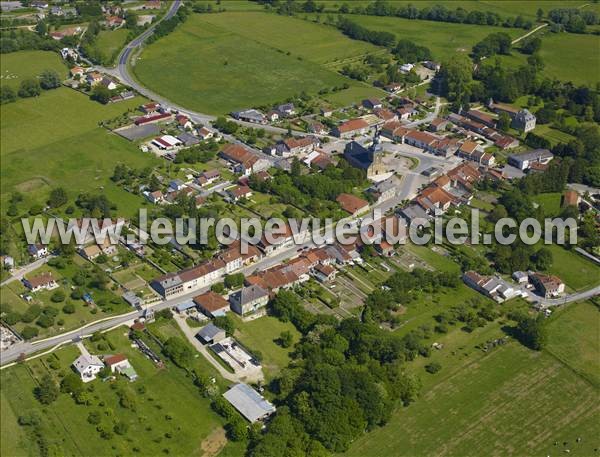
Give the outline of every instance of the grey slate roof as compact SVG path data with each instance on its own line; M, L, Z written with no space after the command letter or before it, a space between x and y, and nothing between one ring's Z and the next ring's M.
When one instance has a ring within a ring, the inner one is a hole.
M267 291L258 285L251 285L243 288L239 291L233 294L232 295L233 300L241 305L252 302L257 299L268 295Z
M211 323L202 328L197 334L197 336L198 336L205 341L209 341L213 339L216 335L223 331L222 329Z
M271 414L276 410L275 406L265 399L256 391L246 384L238 383L222 395L250 422L254 422L265 416Z

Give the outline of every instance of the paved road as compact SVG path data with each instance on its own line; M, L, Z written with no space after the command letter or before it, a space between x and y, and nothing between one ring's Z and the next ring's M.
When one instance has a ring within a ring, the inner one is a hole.
M10 277L1 282L0 286L3 286L12 282L16 280L19 280L29 273L35 270L43 265L48 262L48 260L55 256L49 256L44 258L35 261L18 269L14 270Z

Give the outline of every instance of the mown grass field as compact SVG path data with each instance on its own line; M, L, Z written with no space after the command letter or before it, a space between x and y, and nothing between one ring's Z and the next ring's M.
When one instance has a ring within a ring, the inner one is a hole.
M132 144L98 126L99 121L112 118L142 103L141 97L117 104L102 105L89 100L86 96L65 87L46 92L34 99L23 99L0 107L1 183L2 203L6 202L11 192L18 191L25 195L25 203L19 207L26 210L32 202L43 203L53 187L63 186L72 199L82 192L103 193L117 205L117 213L122 216L130 216L136 213L141 200L118 187L109 179L117 163L126 163L131 167L140 168L158 163L151 155L142 153Z
M474 339L484 340L494 335L484 329L481 333L471 334L466 341L462 331L454 341L454 335L448 335L444 349L431 356L441 361L443 368L438 374L431 375L423 371L424 387L422 396L411 406L397 410L387 425L358 439L346 455L353 456L377 455L383 457L390 456L443 455L456 456L557 455L564 452L563 441L567 441L570 455L585 456L592 455L600 428L600 406L598 402L598 390L549 354L533 352L516 342L497 348L486 354L474 348ZM581 443L574 443L577 437L582 437ZM559 449L553 445L555 441L561 443Z
M553 193L544 193L536 195L532 200L536 203L541 206L544 212L545 217L557 216L561 209L561 204L562 194L559 192L555 192Z
M103 382L96 380L86 385L92 388L89 405L77 405L69 395L63 394L49 407L43 407L34 397L32 391L38 381L48 372L59 381L60 376L70 372L69 366L79 354L75 346L70 346L55 353L2 371L1 376L2 412L2 456L40 455L31 434L31 428L19 427L14 418L34 410L40 414L50 442L60 449L60 455L72 456L81 455L160 455L168 453L172 455L204 455L209 440L220 440L220 445L226 444L221 420L210 408L210 401L202 396L184 371L167 362L164 369L158 368L138 351L130 346L130 342L123 334L127 328L121 327L107 335L117 352L125 354L139 375L138 380L131 384L122 378L115 382ZM124 421L130 428L125 435L114 434L110 439L103 439L95 426L87 421L89 413L98 410L102 415L101 426L110 429L118 421ZM130 389L135 400L135 410L120 407L115 385ZM54 357L58 358L60 370L49 369L49 363Z
M429 48L436 60L443 60L455 53L470 53L473 46L489 34L496 32L504 32L515 38L524 33L522 29L518 29L464 24L457 24L438 22L405 19L396 17L384 17L353 15L348 15L347 18L371 30L391 32L399 39L407 39Z
M551 78L555 78L565 82L570 81L576 84L585 84L594 87L598 80L598 70L600 66L600 53L591 51L600 49L600 36L591 34L555 33L546 32L537 36L542 36L542 45L539 53L545 65L541 75ZM526 56L514 49L511 56L497 56L488 60L487 64L493 64L498 57L504 65L514 67L526 64Z
M589 301L570 305L555 311L548 325L549 338L548 343L548 351L599 387L600 387L600 347L600 309Z
M68 67L62 62L60 57L57 53L46 51L21 51L1 55L0 60L0 86L6 86L18 90L22 81L28 78L36 78L45 70L53 70L57 72L61 78L66 78L68 73Z
M576 252L567 250L557 245L554 244L545 246L551 250L553 255L553 263L549 270L549 273L556 275L562 279L567 286L575 290L585 290L600 283L600 267L599 267Z
M448 9L452 9L460 7L468 11L488 11L496 13L503 17L513 17L519 15L529 19L535 19L538 8L541 8L546 13L551 9L564 7L565 3L560 1L552 0L536 0L532 1L512 0L475 0L471 1L459 0L448 0L441 2L438 0L388 0L388 3L397 6L406 6L410 4L418 8L429 7L442 4ZM324 0L322 3L326 4L326 9L338 11L339 6L344 3L337 0ZM351 7L360 5L365 7L373 1L371 0L352 0L351 2L347 2ZM582 0L575 0L569 2L574 9L588 3Z
M214 114L220 114L248 107L279 102L304 91L314 95L323 88L341 87L345 83L362 89L365 96L384 93L376 89L355 82L323 67L320 63L339 52L343 55L362 54L368 47L363 43L350 40L332 29L291 18L281 18L262 13L248 13L254 20L237 13L225 13L213 15L193 15L173 33L148 46L134 66L134 72L141 82L174 102L199 111ZM288 33L288 28L303 32L302 37L290 38L295 33ZM337 40L335 44L323 45L322 41ZM304 47L302 39L310 41ZM317 60L309 60L308 55Z
M294 344L300 339L300 334L290 322L285 323L280 321L276 318L269 316L264 316L252 321L244 322L237 318L235 320L237 329L234 336L245 346L252 351L259 350L263 357L262 364L263 368L268 380L273 378L281 369L287 367L290 361L289 355L293 348L284 348L277 344L276 341L282 332L287 331L291 332L294 338Z
M124 28L120 28L115 30L104 30L99 33L95 44L105 55L109 57L111 63L114 63L114 60L121 49L122 49L126 42L129 30Z

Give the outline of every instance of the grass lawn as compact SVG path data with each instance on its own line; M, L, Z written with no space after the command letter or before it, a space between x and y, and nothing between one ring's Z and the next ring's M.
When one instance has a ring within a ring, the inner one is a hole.
M282 332L287 331L292 332L294 344L300 340L300 334L290 322L285 323L272 316L264 316L248 322L243 322L235 315L236 331L234 336L245 346L251 351L259 350L263 357L262 364L267 380L273 379L281 369L286 367L289 363L290 359L289 355L293 348L283 348L275 342L279 337Z
M56 53L48 51L21 51L1 55L0 61L1 65L0 78L0 85L3 87L7 86L17 90L24 79L31 78L36 78L45 70L55 70L63 80L68 75L68 68L61 60L60 56Z
M576 84L587 84L594 87L598 80L598 70L600 66L600 52L589 52L589 50L598 50L600 46L600 35L564 33L558 34L546 33L543 38L540 54L545 64L544 75L555 77L562 81L571 81Z
M140 104L143 100L139 98L117 104L101 105L66 87L43 93L39 98L22 100L2 106L0 111L1 153L0 185L3 204L11 192L18 191L25 195L25 203L19 209L27 209L32 202L44 202L53 187L63 186L72 200L81 192L103 193L117 205L117 215L129 217L136 213L140 205L140 198L124 191L109 180L117 163L127 163L130 167L139 168L155 165L159 160L138 150L134 145L122 138L109 133L97 125L100 120L111 118ZM35 135L30 129L35 124Z
M32 393L33 387L48 371L58 380L61 374L70 372L69 365L79 353L73 345L55 352L61 367L58 371L50 369L47 362L56 356L46 356L2 371L2 420L3 426L2 455L39 455L33 440L24 447L17 442L23 440L19 434L3 435L7 429L30 433L31 429L20 427L14 423L14 418L28 411L38 411L48 432L47 439L60 449L60 455L131 455L137 452L141 455L159 455L167 452L173 455L203 455L207 437L212 437L221 430L222 421L210 407L209 400L201 396L191 380L184 371L167 362L165 368L159 369L138 351L130 346L130 342L123 334L127 329L120 327L109 334L110 341L115 345L115 351L126 355L139 375L137 382L129 383L122 378L115 382L103 382L96 380L86 385L92 388L89 405L77 405L70 396L63 394L49 407L43 407L35 399ZM115 422L122 421L129 425L129 431L123 436L115 434L109 439L102 439L95 426L87 422L88 413L95 411L102 413L101 426L111 430ZM135 410L127 409L120 406L115 386L130 389L135 400ZM20 449L20 454L9 454L9 449ZM225 437L221 434L221 445L225 445Z
M287 27L297 27L307 33L308 27L317 38L311 38L307 49L312 51L321 59L331 58L340 49L355 49L358 54L364 52L364 44L353 41L325 27L295 19L279 18L263 13L249 13L256 20L240 23L247 20L243 15L231 13L214 15L193 15L179 28L168 36L148 46L134 66L134 72L141 82L175 102L196 110L216 114L220 114L248 107L279 102L305 91L313 95L323 88L339 87L346 83L353 87L359 86L371 95L382 93L377 89L364 86L323 67L318 63L301 56L311 54L302 48L303 40L287 38L293 34L280 34L280 28L269 29L264 23L270 24L274 21L284 20ZM316 47L323 36L330 38L336 36L339 44L332 47ZM259 39L248 39L255 34L259 35ZM269 47L265 46L265 41L270 39ZM273 43L277 43L278 50L273 49Z
M352 456L376 455L380 456L453 455L461 456L552 455L563 452L562 441L568 441L571 455L592 456L600 428L600 407L597 390L549 354L530 351L514 341L485 354L473 347L474 334L462 334L468 337L459 346L447 344L435 357L443 358L441 371L434 375L422 372L425 379L422 395L413 405L396 411L387 425L360 438L354 443L347 455ZM553 447L555 441L560 441L560 448ZM575 443L576 437L582 437L582 443ZM451 355L451 348L459 350Z
M435 59L442 60L457 52L464 53L469 53L474 45L491 33L498 32L504 32L515 38L524 33L521 29L494 27L484 27L476 25L447 23L406 19L395 17L384 17L353 15L348 15L349 19L371 30L391 32L396 35L398 39L407 39L426 47L430 49Z
M543 193L537 195L533 197L533 201L542 207L545 217L557 216L561 209L561 201L562 193Z
M562 279L569 288L576 290L583 290L592 287L600 282L600 267L573 251L569 251L557 245L554 244L545 246L551 250L553 255L553 263L548 273L556 275Z
M596 52L588 52L589 49L598 49L600 45L600 35L564 33L557 34L545 32L542 39L542 45L539 52L545 65L541 75L552 78L556 78L564 82L570 81L577 85L584 84L594 87L598 79L598 69L600 65L600 54ZM497 56L487 60L486 64L494 64L497 57L503 64L509 67L516 67L520 65L526 65L526 56L514 49L511 56ZM555 131L551 131L555 135L559 135Z
M548 351L598 387L600 387L600 359L598 355L600 351L600 309L589 301L570 305L556 311L548 324Z
M111 63L113 63L116 57L125 44L128 36L129 30L125 28L120 28L112 31L106 30L100 32L95 43L102 53L109 57Z

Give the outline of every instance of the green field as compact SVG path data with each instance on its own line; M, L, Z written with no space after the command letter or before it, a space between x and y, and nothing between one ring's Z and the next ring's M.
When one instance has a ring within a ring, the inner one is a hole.
M35 78L41 74L44 70L54 70L63 78L67 78L68 68L61 60L59 54L47 51L21 51L5 54L1 54L0 61L0 84L2 87L7 86L17 90L23 80L29 78Z
M515 38L523 34L523 30L511 28L491 27L485 27L476 25L448 23L429 21L413 20L394 17L384 17L353 15L347 15L349 19L371 30L391 32L399 39L407 39L430 49L435 59L444 60L454 53L470 53L473 46L489 34L496 32L504 32Z
M220 114L249 107L280 102L303 91L314 95L323 88L339 87L346 83L353 87L361 87L363 96L383 93L378 90L353 81L320 65L338 53L344 56L363 54L370 47L364 43L353 41L326 27L292 18L283 18L261 13L224 13L213 15L193 15L173 33L148 46L134 66L134 72L141 82L174 102L199 111L215 114ZM288 28L303 33L303 37L295 37L287 32ZM333 44L323 45L321 39L337 41ZM338 95L343 100L343 90Z
M535 0L531 1L519 0L475 0L471 1L465 0L388 0L387 2L395 6L406 6L410 4L418 8L423 8L441 4L449 9L462 8L468 11L488 11L496 13L503 17L513 17L519 15L531 19L535 19L538 8L542 8L545 13L552 9L565 7L565 1L547 0ZM327 9L337 11L340 5L344 3L338 0L325 0L318 3L324 3ZM347 2L351 7L360 5L365 6L373 2L370 0L352 0L351 2ZM571 0L569 6L575 8L588 3L581 0Z
M550 141L553 146L559 143L567 143L575 138L573 136L556 129L551 128L549 125L538 125L532 132L543 137Z
M551 217L556 216L560 213L561 207L561 203L562 195L559 191L554 193L545 193L539 194L532 198L533 201L542 207L545 217Z
M585 84L594 87L599 80L598 73L600 66L600 53L588 51L600 49L600 36L589 34L555 33L546 32L542 35L542 45L539 52L545 65L541 75L551 78L555 78L565 82L570 81L576 84ZM526 65L526 56L514 50L510 56L497 56L488 60L485 64L493 64L498 57L504 65L515 67L521 65Z
M422 372L425 378L422 396L411 406L397 410L387 425L358 439L346 455L353 456L414 456L437 455L457 456L556 455L563 453L562 441L568 441L571 455L584 456L596 455L592 451L597 445L596 441L600 428L600 407L597 390L549 354L531 351L514 342L483 355L481 351L473 355L473 340L479 335L470 335L467 342L458 342L459 346L448 344L436 355L444 360L442 371L435 375ZM574 443L577 437L582 437L582 443ZM559 449L554 446L555 440L561 443ZM458 354L448 354L454 349Z
M140 104L143 100L139 98L116 104L102 105L89 100L86 96L65 87L46 92L34 99L26 99L1 106L0 137L2 163L0 172L2 201L6 201L12 191L18 191L24 194L26 199L24 208L33 201L42 203L52 188L63 186L71 198L82 192L102 192L116 204L119 215L130 216L136 213L140 203L139 198L122 190L109 179L117 163L123 162L136 169L157 164L157 159L141 152L131 143L97 126L99 121L112 118Z
M294 337L294 344L299 340L300 334L290 322L284 323L273 317L269 316L265 316L255 320L242 323L241 319L236 319L236 325L237 329L234 336L245 346L251 351L259 350L263 357L262 365L268 380L273 378L281 369L287 367L290 361L289 353L292 351L292 347L287 349L283 348L275 342L283 331L290 331Z
M129 30L124 28L119 28L119 29L111 31L106 30L99 33L95 42L95 45L100 49L102 53L108 57L110 63L113 63L116 57L125 44L128 36Z
M61 449L56 455L74 456L79 455L166 455L204 455L209 445L224 445L226 441L223 433L221 419L210 409L210 400L202 397L192 381L184 371L167 362L165 368L158 368L138 351L130 346L130 342L123 334L126 329L122 327L108 334L116 352L125 354L139 375L138 380L131 384L122 378L115 382L93 381L86 385L94 390L89 394L89 405L77 405L69 395L63 394L49 407L44 407L33 397L32 390L46 372L59 379L61 373L71 372L69 366L79 354L75 346L70 346L55 353L2 371L1 377L2 385L2 455L18 456L25 455L31 456L40 455L34 440L32 427L19 427L14 418L34 410L40 413L49 443ZM95 410L102 414L101 426L110 430L117 421L124 421L130 428L125 435L112 434L110 439L102 438L94 425L87 421L88 414ZM131 389L135 402L135 410L120 407L116 386ZM60 370L52 370L48 364L56 356L60 364Z
M575 290L584 290L600 283L600 267L599 267L576 252L567 250L557 245L553 244L544 247L549 248L553 254L553 263L548 273L556 275L562 279L567 286Z
M600 311L598 307L589 302L584 302L566 306L565 308L555 311L549 326L549 334L548 351L599 387L600 387L600 359L598 355L600 351Z

